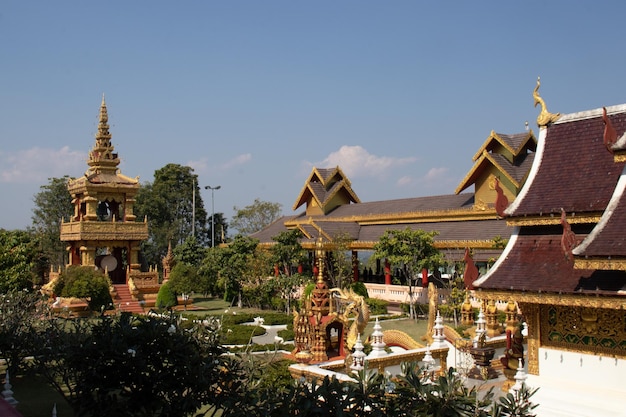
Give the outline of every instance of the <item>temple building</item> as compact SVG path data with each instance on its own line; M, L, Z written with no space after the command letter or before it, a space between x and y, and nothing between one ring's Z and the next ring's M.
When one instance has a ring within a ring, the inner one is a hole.
M626 371L626 244L623 226L626 219L625 186L626 104L563 115L549 113L538 94L539 80L535 92L536 103L541 104L542 110L537 122L540 128L536 155L528 178L518 196L504 211L506 223L514 228L505 250L489 272L475 281L476 295L484 299L515 300L528 327L527 348L528 385L540 388L532 401L540 404L537 414L543 416L625 415L626 399L623 377Z
M122 174L118 167L120 159L112 144L109 129L107 107L103 96L100 108L98 130L95 136L95 143L89 154L87 163L88 168L84 175L68 182L68 187L74 207L74 214L70 221L61 224L60 240L68 243L69 265L93 266L106 272L114 285L120 306L127 306L130 311L141 312L137 305L138 301L144 301L143 296L158 291L158 276L156 271L142 272L139 260L140 245L142 241L148 238L148 223L137 220L132 209L140 186L138 178L131 178Z
M340 167L328 168L313 168L293 206L294 211L304 207L303 211L296 215L283 217L263 230L252 235L264 245L274 245L272 237L285 230L298 228L304 236L301 242L303 247L313 252L321 241L323 247L332 250L334 241L340 237L348 240L353 259L357 261L359 252L370 252L386 230L411 228L439 232L434 239L436 247L440 249L450 264L463 261L466 249L470 248L474 260L483 270L498 257L502 250L497 242L506 242L511 231L498 212L517 196L527 176L534 159L537 141L531 129L512 135L491 132L474 157L474 165L453 194L369 202L361 202L347 177ZM388 274L385 278L384 266L378 262L375 269L366 274L359 271L358 262L354 261L354 279L390 284ZM464 192L473 185L475 192Z

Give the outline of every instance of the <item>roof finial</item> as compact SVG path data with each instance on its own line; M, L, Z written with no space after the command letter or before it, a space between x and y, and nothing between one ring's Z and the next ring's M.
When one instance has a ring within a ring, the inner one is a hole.
M525 131L529 131L529 125L528 121L525 121Z
M560 117L560 113L553 114L548 112L547 108L543 99L539 96L538 91L540 84L540 76L537 79L537 84L533 92L534 104L535 108L539 103L541 106L541 111L537 119L537 123L539 127L547 126L549 124L554 122Z
M608 151L612 153L612 147L617 140L617 133L610 120L607 114L606 107L603 107L603 113L602 118L605 125L604 134L604 143Z

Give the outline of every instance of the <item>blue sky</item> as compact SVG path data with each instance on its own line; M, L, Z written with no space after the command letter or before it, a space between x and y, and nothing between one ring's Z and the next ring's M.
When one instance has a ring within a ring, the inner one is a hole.
M122 173L152 182L154 171L171 162L194 167L202 187L222 185L215 193L215 210L231 218L234 206L245 207L257 198L282 204L285 215L290 211L313 166L324 168L339 165L348 176L357 195L363 201L452 193L473 164L471 158L492 130L503 133L522 133L526 120L537 135L536 119L539 109L533 108L532 91L539 75L542 82L540 93L552 112L568 113L626 102L626 54L622 51L626 3L569 1L336 1L26 1L4 0L0 5L0 191L3 197L0 228L26 228L31 222L33 196L49 177L79 176L85 173L87 153L93 145L102 93L106 95L113 143L122 160ZM210 192L202 191L206 209L210 211Z

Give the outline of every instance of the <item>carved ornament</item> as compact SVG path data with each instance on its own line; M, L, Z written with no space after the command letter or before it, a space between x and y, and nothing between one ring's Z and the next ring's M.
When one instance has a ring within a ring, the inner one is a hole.
M534 104L535 108L539 103L541 106L541 111L537 119L537 125L540 127L544 127L556 121L560 117L560 113L555 114L548 112L546 105L543 99L539 95L538 91L540 86L540 76L537 79L537 84L533 92Z

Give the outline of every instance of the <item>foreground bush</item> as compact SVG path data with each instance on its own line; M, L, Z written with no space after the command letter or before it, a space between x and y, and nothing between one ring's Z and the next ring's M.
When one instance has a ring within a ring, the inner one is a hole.
M35 358L36 371L45 376L61 395L65 397L77 416L87 415L93 417L125 416L168 417L192 415L205 404L221 407L221 402L229 400L230 394L223 389L240 378L237 363L232 364L232 358L222 355L224 351L218 341L217 323L208 323L184 330L179 327L175 318L137 317L123 314L117 317L102 317L97 320L54 320L40 338L41 348Z

